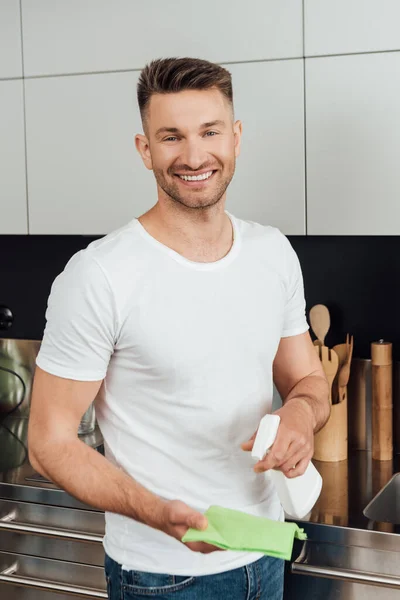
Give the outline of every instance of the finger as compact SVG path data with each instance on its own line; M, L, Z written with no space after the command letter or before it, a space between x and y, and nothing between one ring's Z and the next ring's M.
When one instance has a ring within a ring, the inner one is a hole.
M245 451L251 451L253 448L254 443L256 435L257 432L255 432L249 440L241 444L241 448Z
M293 466L297 465L299 461L306 457L311 458L310 453L308 447L301 447L297 444L291 444L286 455L281 463L275 467L284 472L291 470Z
M184 544L193 551L198 552L205 554L208 554L212 552L218 551L223 551L222 549L204 542L189 542Z
M313 457L308 448L302 448L296 452L290 454L285 462L281 465L278 469L285 473L293 471L293 467L297 467L301 460L306 459L310 460Z
M254 472L262 472L271 469L280 467L282 463L286 462L287 457L295 453L290 450L291 443L292 443L290 439L286 438L275 442L266 456L263 460L258 462L254 467Z
M207 529L208 525L208 521L206 517L200 513L196 512L193 512L193 514L189 514L186 519L186 523L188 527L199 530L203 530Z
M297 463L293 463L292 467L284 471L281 469L284 473L286 477L290 479L293 478L297 477L301 475L305 472L310 461L311 460L307 457L302 457Z
M207 528L208 524L207 518L201 513L193 509L181 501L177 501L173 503L169 518L171 524L176 525L185 525L192 528L196 529L203 530Z

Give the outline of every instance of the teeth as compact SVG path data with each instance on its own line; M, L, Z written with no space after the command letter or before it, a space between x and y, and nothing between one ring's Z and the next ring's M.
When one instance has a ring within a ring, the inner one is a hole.
M198 181L207 179L211 176L213 172L211 171L197 176L193 176L179 175L180 178L186 181Z

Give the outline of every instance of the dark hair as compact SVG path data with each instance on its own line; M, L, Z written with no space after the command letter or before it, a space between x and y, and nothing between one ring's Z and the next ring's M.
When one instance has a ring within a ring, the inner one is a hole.
M176 93L185 90L202 90L216 88L222 93L233 107L233 98L231 74L224 68L208 61L195 58L166 58L152 61L141 71L137 87L137 95L142 121L144 121L146 110L150 101L151 95L156 94Z

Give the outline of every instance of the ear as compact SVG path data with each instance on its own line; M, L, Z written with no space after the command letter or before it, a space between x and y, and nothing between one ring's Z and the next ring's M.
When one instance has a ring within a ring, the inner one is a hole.
M234 124L234 141L235 153L235 157L238 157L240 154L241 141L242 131L242 122L238 119Z
M136 148L140 155L147 169L152 170L152 162L149 144L148 140L146 136L142 134L137 134L135 137L135 142Z

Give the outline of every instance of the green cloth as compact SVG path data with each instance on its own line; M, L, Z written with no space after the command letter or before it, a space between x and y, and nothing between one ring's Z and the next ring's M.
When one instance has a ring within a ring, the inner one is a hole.
M182 538L182 542L205 542L227 550L260 552L275 557L290 560L292 552L294 539L305 540L308 536L294 523L275 521L266 518L255 516L239 511L216 506L212 506L204 513L208 520L208 528L202 531L190 528Z

